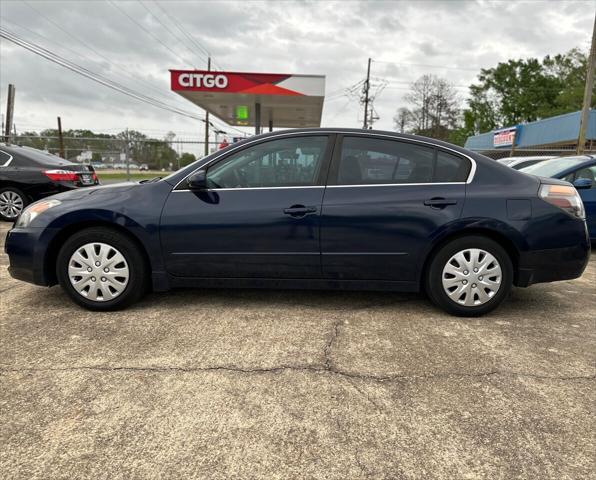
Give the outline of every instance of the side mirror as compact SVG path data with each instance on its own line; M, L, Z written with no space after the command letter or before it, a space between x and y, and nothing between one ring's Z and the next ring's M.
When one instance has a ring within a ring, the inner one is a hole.
M573 183L574 187L577 189L587 189L592 188L593 182L594 181L588 178L577 178Z
M190 190L207 190L207 174L206 170L200 170L190 176L187 180L187 185Z

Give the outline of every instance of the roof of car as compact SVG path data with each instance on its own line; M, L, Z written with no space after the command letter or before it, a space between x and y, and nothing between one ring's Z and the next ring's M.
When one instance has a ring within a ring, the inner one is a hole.
M64 165L69 165L73 163L56 155L32 147L13 144L0 143L0 149L11 155L16 155L16 158L21 157L27 158L39 162L47 161L51 163L58 162Z
M278 130L277 131L264 133L258 136L252 136L242 141L253 140L256 138L265 138L271 136L281 135L291 133L297 134L304 133L320 133L355 134L364 135L362 134L389 136L399 139L430 143L434 145L443 147L460 152L466 155L474 155L478 156L479 154L471 151L459 146L440 140L433 138L418 135L399 133L394 131L376 130L371 129L367 130L356 128L330 127L320 127L316 128L306 128Z

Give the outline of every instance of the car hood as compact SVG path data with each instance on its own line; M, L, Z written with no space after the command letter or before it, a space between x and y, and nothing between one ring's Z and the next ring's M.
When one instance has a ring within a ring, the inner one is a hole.
M139 187L143 185L137 182L124 182L121 183L76 189L61 193L53 196L53 197L62 201L70 201L81 200L92 195L96 196L101 195L111 195Z

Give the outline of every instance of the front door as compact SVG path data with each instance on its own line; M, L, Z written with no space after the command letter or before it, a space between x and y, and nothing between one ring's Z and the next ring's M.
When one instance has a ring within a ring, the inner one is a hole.
M321 278L319 231L319 224L324 185L332 143L327 135L290 135L264 141L230 154L207 168L207 191L189 191L184 184L173 191L166 202L161 218L161 239L167 271L174 276L193 277L245 278L251 277L270 278Z
M321 221L321 244L323 272L327 279L416 282L421 260L432 239L449 223L460 217L465 197L465 183L472 165L470 160L448 151L440 150L431 145L380 137L350 135L339 139L341 144L336 150L324 199Z

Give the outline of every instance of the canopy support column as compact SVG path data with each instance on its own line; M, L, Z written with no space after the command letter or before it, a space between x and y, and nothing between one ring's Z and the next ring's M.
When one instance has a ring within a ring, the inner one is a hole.
M255 135L259 135L261 132L261 105L258 101L255 104Z

